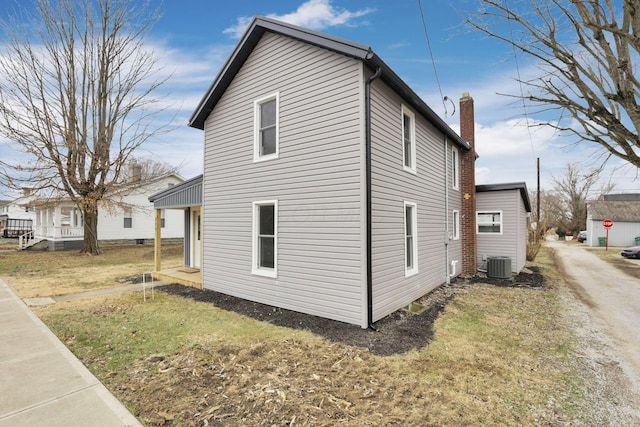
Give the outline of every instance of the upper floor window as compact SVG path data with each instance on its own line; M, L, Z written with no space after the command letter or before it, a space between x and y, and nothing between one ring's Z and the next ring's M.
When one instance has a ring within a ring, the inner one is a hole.
M452 179L452 185L453 189L459 189L460 181L460 173L459 152L457 147L452 146L451 153L451 161L452 167L451 165Z
M270 277L277 277L277 215L278 217L277 201L261 201L253 203L253 262L252 273L255 274Z
M276 93L254 101L254 161L259 161L278 158L279 152L279 94Z
M404 169L412 173L416 173L416 151L415 120L415 115L404 106L402 106L402 130L403 152L403 165Z
M405 278L418 273L417 260L417 205L414 203L404 202L404 217L405 251Z
M486 211L484 212L477 212L476 222L477 226L477 233L484 234L502 234L502 211L496 211L490 212Z

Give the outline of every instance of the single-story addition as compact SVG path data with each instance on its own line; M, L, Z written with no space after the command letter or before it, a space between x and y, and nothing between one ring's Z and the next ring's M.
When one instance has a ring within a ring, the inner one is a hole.
M476 209L473 99L465 93L460 100L460 136L453 130L367 46L259 16L254 19L193 114L189 125L204 131L204 175L151 197L157 209L181 209L191 224L185 250L185 267L200 267L201 281L196 286L257 302L371 328L375 322L456 277L476 274ZM155 277L164 273L157 254ZM201 184L200 204L194 190Z
M155 210L155 241L154 278L162 280L170 280L178 279L181 284L202 288L202 278L200 268L202 264L202 243L203 227L201 210L202 204L202 184L203 176L199 175L180 184L157 193L149 197L149 201L153 203ZM183 216L184 232L184 267L173 268L167 270L162 268L161 249L162 242L161 235L161 219L160 214L162 212L177 212Z
M603 225L604 219L611 219L614 223L613 227L609 229L608 235L609 240L607 245L623 247L636 245L635 237L640 237L640 194L635 194L623 193L621 194L610 194L604 195L602 200L595 200L587 202L587 244L590 246L599 246L599 239L607 237L607 232Z
M101 204L99 208L98 223L98 240L102 242L129 242L137 244L145 244L155 237L153 204L148 201L149 195L181 183L185 180L177 174L172 173L145 182L133 183L125 188L109 194L109 205ZM36 208L34 232L34 238L28 240L32 244L47 240L48 250L64 250L82 248L84 234L84 225L81 210L68 198L34 201ZM156 213L161 217L160 225L162 230L161 237L167 239L183 239L183 216L178 212L161 210Z
M507 257L511 258L511 272L516 273L520 272L526 263L526 252L528 233L528 224L531 207L528 191L525 182L482 185L476 186L476 195L477 259L478 265L486 265L487 259L492 256Z

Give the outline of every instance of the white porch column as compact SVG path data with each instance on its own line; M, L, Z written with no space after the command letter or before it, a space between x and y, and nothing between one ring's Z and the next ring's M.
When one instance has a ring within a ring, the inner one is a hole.
M57 205L54 209L53 220L53 233L52 233L54 238L60 238L61 236L61 206Z

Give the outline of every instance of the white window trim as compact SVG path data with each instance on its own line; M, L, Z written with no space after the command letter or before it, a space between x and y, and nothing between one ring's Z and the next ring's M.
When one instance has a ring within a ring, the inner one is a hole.
M404 105L401 105L401 114L402 146L403 168L404 170L413 174L417 174L417 170L416 163L417 165L416 152L416 125L415 114ZM406 162L404 144L405 137L404 120L405 114L411 119L410 134L412 163L408 166L406 166Z
M277 278L278 256L278 199L272 200L256 201L252 202L253 209L252 210L252 274L272 278ZM272 269L258 266L258 243L259 215L257 214L259 206L263 206L266 205L274 205L274 268Z
M415 203L404 201L403 212L403 236L404 258L405 278L418 274L418 239L417 216L417 204ZM413 212L412 221L413 239L412 243L413 257L413 265L410 269L407 266L406 234L406 211L407 207L411 207Z
M452 213L452 240L459 240L460 238L460 219L459 210L453 210Z
M258 162L275 159L279 158L279 91L261 98L254 101L254 156L253 161ZM275 99L276 103L275 146L276 144L276 149L275 153L261 156L260 153L260 105Z
M502 210L485 210L481 211L476 211L476 233L484 235L502 235L504 230L504 216ZM496 213L500 214L500 233L492 232L480 232L480 224L478 220L480 214L494 214Z
M455 190L459 190L460 186L460 168L459 151L456 147L452 146L452 169L453 167L452 176L452 188Z

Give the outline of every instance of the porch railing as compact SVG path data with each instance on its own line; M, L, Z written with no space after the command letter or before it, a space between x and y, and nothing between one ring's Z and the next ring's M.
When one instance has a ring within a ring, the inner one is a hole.
M22 250L28 247L33 243L34 243L36 239L33 231L30 231L23 234L19 235L19 240L18 242L19 250Z
M56 239L63 238L78 238L83 237L84 233L84 227L55 226L35 226L35 232L36 236L46 238Z

